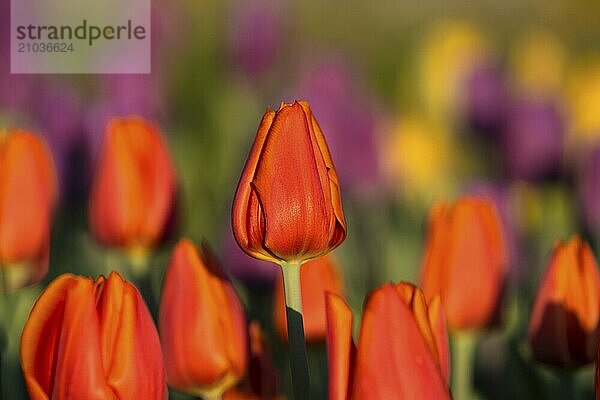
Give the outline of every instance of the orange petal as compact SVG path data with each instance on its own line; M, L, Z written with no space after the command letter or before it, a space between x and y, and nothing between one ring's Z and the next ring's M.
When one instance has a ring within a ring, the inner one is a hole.
M201 259L193 244L188 240L184 239L176 246L165 277L159 317L161 337L169 384L177 389L194 394L200 394L205 390L220 384L227 380L229 386L233 385L245 371L247 359L246 325L242 307L231 285L220 272L209 255Z
M242 249L253 257L269 261L277 261L273 257L264 251L262 240L264 236L264 227L260 227L262 215L261 206L252 187L252 183L256 170L257 165L269 130L275 116L275 113L268 108L260 123L255 141L252 145L249 155L241 175L234 200L232 212L232 226L236 240Z
M107 376L107 383L120 398L167 399L166 380L159 338L150 313L136 288L113 272L106 281L102 280L97 304L100 322L101 340L101 350L105 372Z
M83 398L100 400L116 396L106 384L99 346L100 341L98 320L95 308L94 283L89 279L66 274L54 280L42 294L36 303L24 328L21 340L21 358L24 375L30 397L34 400L45 400L53 398L68 399Z
M166 146L157 127L138 117L116 118L109 121L103 145L93 183L90 198L89 212L91 228L98 240L107 245L125 247L150 247L157 243L163 236L174 206L175 186L174 169Z
M50 153L43 139L27 132L19 131L12 131L0 143L0 264L31 263L30 282L42 279L46 272L51 218L57 193L56 175Z
M451 206L437 205L432 214L423 266L422 286L429 300L439 294L444 306L450 327L457 330L482 328L491 324L496 316L503 288L507 265L507 252L500 219L495 206L491 200L474 197L465 197L458 200Z
M355 354L356 350L353 342L352 335L353 316L352 312L345 302L340 296L330 293L326 293L325 298L326 304L327 326L327 349L329 380L329 385L328 392L330 400L346 400L351 386Z
M434 359L423 337L411 311L405 303L393 285L387 284L372 293L367 301L362 322L358 346L352 395L353 399L385 399L389 398L408 399L450 399L449 391Z

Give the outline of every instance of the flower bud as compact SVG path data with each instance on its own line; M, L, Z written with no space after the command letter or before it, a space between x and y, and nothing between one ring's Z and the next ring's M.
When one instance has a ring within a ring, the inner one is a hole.
M41 280L47 272L49 251L51 218L57 198L57 188L56 175L51 155L44 141L40 138L28 132L15 130L5 133L0 131L0 265L9 281L8 286L12 288L18 287Z
M100 242L106 245L124 248L130 251L145 251L157 244L164 237L174 210L175 184L175 174L167 148L156 126L138 117L116 118L109 121L106 134L96 170L89 201L89 218L92 231Z
M301 262L324 255L341 244L346 235L346 224L343 213L338 178L322 132L307 102L296 102L292 104L282 104L277 113L268 109L262 120L239 182L233 205L232 224L236 240L242 249L252 257L275 262Z
M151 316L141 296L135 287L113 272L108 279L100 276L95 282L88 278L66 274L61 275L50 284L38 299L25 325L21 339L21 361L28 392L32 400L65 399L131 399L166 400L168 397L163 363L158 335Z
M169 386L196 396L205 397L223 393L238 382L245 372L247 361L247 333L244 312L231 283L224 277L213 256L206 247L200 255L190 240L184 239L179 242L174 251L165 277L159 315L159 326Z
M481 329L494 323L497 317L508 266L508 251L501 221L495 205L490 199L466 196L458 200L453 204L439 203L434 206L431 212L428 230L425 254L423 259L421 280L424 293L430 300L439 295L444 307L450 329L458 330Z
M529 338L535 360L548 364L562 367L574 367L588 364L594 360L600 335L600 276L597 263L589 246L575 235L568 243L558 243L555 247L552 257L540 284L533 307L529 328Z

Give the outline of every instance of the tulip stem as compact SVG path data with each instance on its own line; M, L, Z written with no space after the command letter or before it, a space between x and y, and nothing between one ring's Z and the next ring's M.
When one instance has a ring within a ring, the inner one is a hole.
M474 389L473 381L474 375L475 354L477 342L477 335L469 332L456 333L451 336L452 344L452 360L453 364L452 373L452 390L453 398L461 400L476 400L480 398Z
M310 391L310 380L306 347L303 324L300 273L301 263L289 263L283 262L281 265L283 275L288 333L288 340L290 352L290 363L294 396L294 400L308 400Z

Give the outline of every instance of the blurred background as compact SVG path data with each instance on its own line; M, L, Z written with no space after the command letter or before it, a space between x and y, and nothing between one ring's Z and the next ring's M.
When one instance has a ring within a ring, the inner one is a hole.
M151 286L144 296L155 312L162 278L174 241L181 236L210 243L233 278L250 320L258 320L268 335L283 394L290 394L290 378L284 345L272 329L272 289L278 268L249 258L239 250L231 234L230 209L240 172L264 109L297 99L307 99L327 138L339 176L348 228L347 240L333 253L342 271L346 297L359 322L365 295L383 282L404 280L418 282L428 208L438 199L451 200L466 192L491 196L499 208L510 247L511 263L501 325L485 334L477 345L475 386L484 399L543 399L558 396L555 376L531 361L525 337L532 299L554 243L579 232L598 251L600 235L600 3L592 0L552 1L477 1L457 0L408 2L231 0L177 1L152 0L152 71L151 75L10 75L9 65L9 0L0 0L0 127L28 128L44 136L51 147L59 174L61 198L53 226L49 273L44 284L29 287L15 305L11 329L3 340L2 381L10 383L5 399L26 398L18 362L18 336L33 302L46 283L64 271L93 276L107 273L107 265L119 265L119 256L97 244L87 229L87 201L89 184L108 117L136 113L159 124L169 145L178 173L178 217L172 241L161 247L151 263ZM324 343L309 347L315 398L326 398L326 360ZM581 398L593 398L593 366L577 371L576 384ZM184 395L172 392L172 399L185 399Z

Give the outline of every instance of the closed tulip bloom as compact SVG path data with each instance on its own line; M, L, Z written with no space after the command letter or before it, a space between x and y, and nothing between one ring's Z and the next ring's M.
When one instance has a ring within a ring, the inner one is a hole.
M568 243L558 243L555 247L553 254L537 292L530 321L529 334L534 360L560 367L575 367L587 364L594 360L600 334L600 277L597 263L589 246L575 235Z
M438 296L428 304L421 290L408 283L394 284L387 284L377 289L369 296L364 309L358 344L355 349L352 340L352 313L342 298L329 292L326 296L328 334L327 338L329 375L329 400L366 399L451 399L448 387L449 369L449 352L445 316Z
M157 127L138 117L116 118L109 121L101 152L98 161L89 201L89 217L91 228L97 239L105 245L120 247L132 251L149 249L159 242L165 234L169 220L173 212L175 192L175 182L174 169L165 143Z
M168 399L165 375L158 335L151 316L141 296L135 287L113 272L107 279L100 277L96 280L67 274L61 275L50 284L38 299L25 325L21 339L21 361L28 392L32 400L105 399L127 400L132 399Z
M44 140L26 131L13 130L6 133L0 131L0 268L13 271L9 285L16 287L41 280L46 274L48 261L51 219L57 196L57 188L56 175L51 155ZM10 267L19 265L16 269Z
M245 372L247 361L247 330L243 309L231 284L223 275L214 258L206 247L200 255L190 240L183 239L179 242L174 251L165 277L159 315L159 326L169 386L192 395L211 398L220 395L238 382Z
M307 103L302 101L291 104L282 104L277 113L268 109L261 122L240 179L234 201L232 216L233 231L237 242L246 253L253 257L278 263L285 262L297 263L323 255L340 245L346 236L346 224L342 208L338 178L323 134Z
M440 295L450 330L465 330L480 329L491 325L496 319L508 267L508 250L502 225L497 209L492 200L467 195L450 205L442 202L436 204L431 211L421 278L423 291L429 300Z
M302 304L304 314L304 330L306 340L311 342L325 340L326 332L325 293L330 292L339 295L343 295L343 282L337 265L332 256L328 255L306 262L300 272ZM274 293L274 325L280 336L287 340L286 310L285 304L283 279L280 274Z

